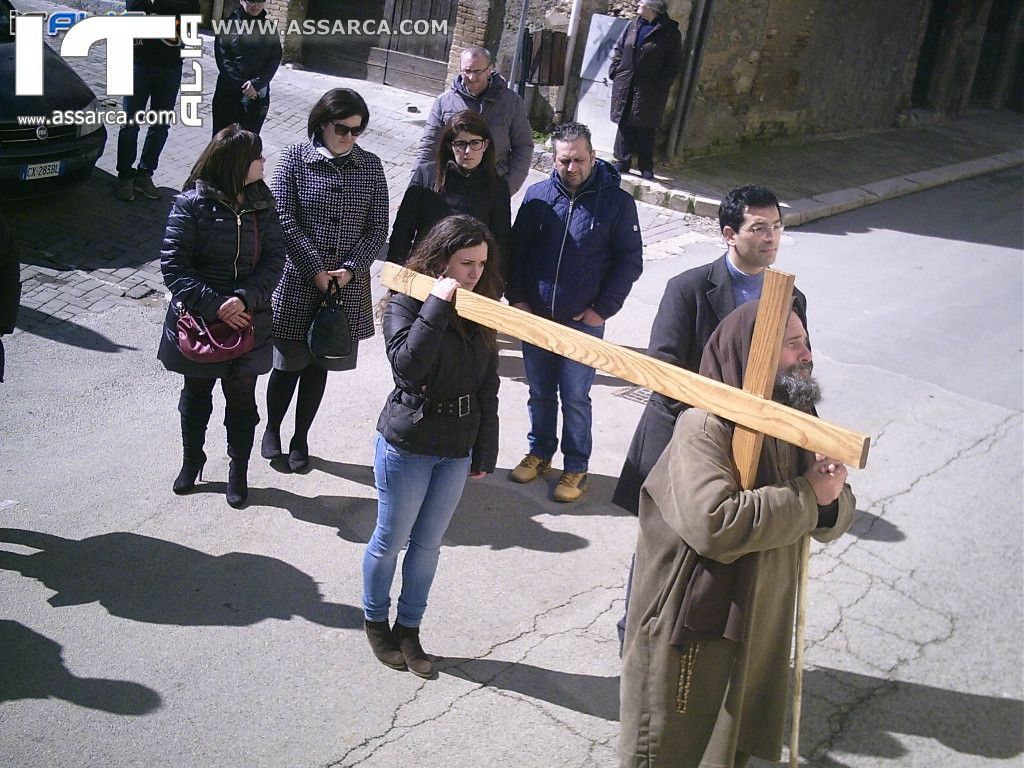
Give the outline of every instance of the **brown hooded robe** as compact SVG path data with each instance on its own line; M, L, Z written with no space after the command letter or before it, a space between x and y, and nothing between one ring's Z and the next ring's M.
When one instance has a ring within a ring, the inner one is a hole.
M737 485L731 453L732 423L693 407L679 417L670 443L643 486L640 502L640 526L626 632L620 691L620 766L632 768L732 768L737 751L774 761L780 760L785 720L801 536L810 533L819 541L833 541L849 529L856 503L848 485L839 495L837 524L831 528L816 529L819 509L811 485L801 476L813 457L793 446L765 435L755 490L744 491ZM700 373L740 388L759 302L746 303L727 317L707 342Z

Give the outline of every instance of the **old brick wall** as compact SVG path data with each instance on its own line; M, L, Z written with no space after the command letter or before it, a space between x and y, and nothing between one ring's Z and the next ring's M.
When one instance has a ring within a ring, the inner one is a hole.
M683 132L684 155L722 151L754 141L783 137L834 133L853 129L891 127L899 107L905 103L912 79L922 25L932 0L863 0L858 3L834 3L829 0L721 0L715 3L704 45L698 88Z
M449 55L447 80L449 84L459 72L461 52L467 47L476 45L486 47L494 54L494 31L500 23L504 3L500 0L492 3L487 0L459 0L455 28L452 34L452 43Z

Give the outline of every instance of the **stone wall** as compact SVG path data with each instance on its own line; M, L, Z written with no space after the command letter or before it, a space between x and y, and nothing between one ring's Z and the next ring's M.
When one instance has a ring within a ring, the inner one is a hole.
M704 45L697 90L683 132L684 155L722 151L754 142L782 137L835 133L855 129L890 127L909 97L922 28L932 0L863 0L859 3L834 3L827 0L720 0L714 5Z

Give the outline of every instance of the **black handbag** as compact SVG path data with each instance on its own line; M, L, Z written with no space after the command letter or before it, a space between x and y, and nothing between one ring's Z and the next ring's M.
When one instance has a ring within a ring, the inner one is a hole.
M327 293L307 332L307 343L313 357L338 358L348 357L352 352L352 341L349 323L341 302L340 288L334 278L331 282L332 289Z

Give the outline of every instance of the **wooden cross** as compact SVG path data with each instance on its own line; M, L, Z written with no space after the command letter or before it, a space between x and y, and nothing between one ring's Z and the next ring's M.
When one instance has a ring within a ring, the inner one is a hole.
M765 274L742 391L702 376L463 289L457 290L454 299L457 315L696 407L736 423L732 448L738 481L743 489L753 488L764 434L859 468L866 466L870 437L828 423L808 414L771 401L780 351L791 307L794 276L770 269ZM790 743L790 765L795 767L798 763L800 704L801 700L806 588L809 557L809 536L802 537L796 623L792 727ZM380 273L383 286L425 301L436 280L387 262Z

